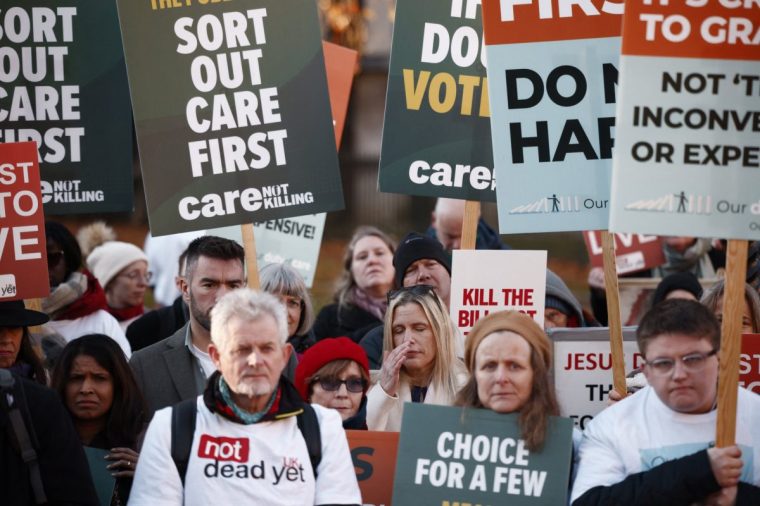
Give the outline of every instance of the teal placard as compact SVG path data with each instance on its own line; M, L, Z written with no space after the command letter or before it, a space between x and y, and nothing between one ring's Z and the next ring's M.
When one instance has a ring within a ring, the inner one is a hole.
M110 506L115 484L115 479L106 467L110 463L104 458L110 451L86 446L84 448L86 454L91 475L99 501L102 506Z
M517 414L500 414L481 409L448 407L406 403L404 409L394 485L393 506L474 504L489 505L507 504L511 506L532 505L554 506L567 504L572 447L572 422L565 418L551 417L545 444L540 452L529 452L520 437Z
M496 197L490 134L487 79L481 53L482 26L480 2L462 2L458 0L397 0L388 83L379 174L379 189L384 192L485 201L494 201Z
M3 2L1 13L3 51L0 77L0 142L33 141L38 143L43 207L46 215L113 212L131 212L133 208L132 120L127 80L115 0L12 0Z
M263 221L342 209L343 199L316 7L314 0L156 1L118 0L151 232L154 236Z
M497 180L499 227L501 233L521 233L593 230L606 229L608 224L612 161L615 130L615 109L620 37L608 37L531 43L486 45L492 118L492 133Z

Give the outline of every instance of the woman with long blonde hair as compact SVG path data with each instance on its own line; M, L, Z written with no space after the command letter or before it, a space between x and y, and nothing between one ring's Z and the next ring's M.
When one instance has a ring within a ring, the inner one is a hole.
M371 388L368 397L368 413L367 422L370 430L400 431L404 402L414 402L439 405L453 405L457 392L467 378L461 361L455 355L455 329L448 315L444 304L430 285L416 285L393 292L389 295L389 306L385 317L383 350L387 355L383 362L378 382Z

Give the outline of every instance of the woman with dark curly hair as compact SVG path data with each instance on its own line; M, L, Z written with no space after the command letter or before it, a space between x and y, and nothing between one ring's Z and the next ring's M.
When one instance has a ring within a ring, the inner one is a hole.
M147 422L143 397L135 381L130 368L120 347L110 337L100 334L90 334L68 343L61 353L52 376L52 388L58 393L72 418L75 427L84 446L110 450L106 458L111 462L107 467L117 479L111 505L126 504L139 455L137 451Z

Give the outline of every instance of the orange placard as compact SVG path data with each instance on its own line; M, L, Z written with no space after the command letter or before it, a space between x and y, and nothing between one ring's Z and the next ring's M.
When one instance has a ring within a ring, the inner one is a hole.
M0 301L46 297L50 293L48 276L46 246L37 147L36 142L0 143L0 226Z
M348 430L346 433L364 505L391 506L399 436L398 432L356 431Z
M340 147L355 69L358 58L358 52L335 44L322 41L326 72L326 76L335 133L336 145Z
M596 0L483 0L484 37L486 45L556 41L620 36L623 7L623 1Z
M756 2L737 0L681 0L677 1L663 0L628 0L626 4L626 12L624 18L622 53L628 55L749 60L760 60L760 8Z

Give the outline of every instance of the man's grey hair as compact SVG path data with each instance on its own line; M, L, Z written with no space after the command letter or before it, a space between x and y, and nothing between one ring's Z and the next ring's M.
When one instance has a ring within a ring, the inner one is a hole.
M278 299L268 293L246 288L240 288L224 295L216 304L211 312L211 340L221 351L226 349L228 338L228 327L232 318L237 318L246 321L255 321L265 316L270 316L274 319L283 345L287 340L288 336L287 327L287 318L285 309Z

